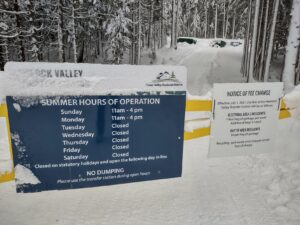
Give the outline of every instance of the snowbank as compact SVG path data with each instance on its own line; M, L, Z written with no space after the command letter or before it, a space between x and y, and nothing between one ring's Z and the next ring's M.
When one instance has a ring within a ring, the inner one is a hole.
M146 225L158 224L189 225L211 224L216 225L239 225L243 224L254 225L300 225L300 157L299 144L300 121L293 118L280 121L279 126L276 132L278 136L274 152L270 154L246 157L220 158L208 159L207 155L209 143L208 137L191 140L184 143L183 168L183 174L181 178L93 188L61 191L50 191L46 193L24 194L16 194L14 182L5 183L0 185L0 216L2 225L15 224L29 225L54 224L63 225L72 224L107 225L118 224L129 225L133 224ZM294 155L288 150L293 150Z
M209 91L204 95L199 96L197 95L193 95L189 93L187 93L187 100L212 100L212 93L213 92Z

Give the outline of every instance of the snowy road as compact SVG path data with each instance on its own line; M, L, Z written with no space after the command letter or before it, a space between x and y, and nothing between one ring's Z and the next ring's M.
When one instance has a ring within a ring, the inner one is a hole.
M243 47L241 46L237 47L215 48L209 47L209 41L205 40L201 40L205 43L194 45L189 45L183 44L179 45L177 50L164 49L159 51L160 60L158 60L158 64L162 64L185 65L188 71L188 89L191 95L203 95L207 93L207 91L211 90L213 83L234 83L243 81L242 75L240 72L241 63Z
M183 59L179 64L186 66L188 70L188 88L190 93L194 95L203 95L207 93L211 88L214 83L231 83L242 82L242 74L240 73L240 69L242 53L240 48L226 48L222 49L210 48L204 48L196 51L188 57Z

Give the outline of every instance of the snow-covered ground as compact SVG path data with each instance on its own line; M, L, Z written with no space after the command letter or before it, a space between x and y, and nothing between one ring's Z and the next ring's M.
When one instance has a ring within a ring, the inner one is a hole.
M299 225L300 221L300 157L298 143L300 128L300 122L294 119L289 119L280 121L280 126L277 132L278 136L276 148L273 154L257 156L213 159L206 159L209 141L208 137L186 141L184 147L183 170L182 178L128 184L95 188L60 191L54 191L31 194L15 194L15 184L11 182L0 185L0 224L45 225L87 224L92 225L132 224L147 225L153 224L188 225L202 224L217 225Z
M280 120L278 129L274 131L277 135L276 146L273 153L257 156L207 159L209 137L200 138L184 142L183 174L181 178L127 184L103 187L61 191L53 191L30 194L15 194L15 182L0 184L0 225L8 225L12 224L23 225L67 225L71 224L104 225L150 225L154 224L163 225L270 225L300 225L300 150L299 146L300 124L300 87L287 97L287 103L294 109L292 118ZM158 52L156 63L186 65L188 69L188 82L189 90L192 94L197 95L208 92L213 82L238 82L242 80L239 71L242 52L242 47L230 47L222 49L212 49L206 44L196 46L185 45L179 46L177 51L164 49ZM210 98L208 93L204 98Z

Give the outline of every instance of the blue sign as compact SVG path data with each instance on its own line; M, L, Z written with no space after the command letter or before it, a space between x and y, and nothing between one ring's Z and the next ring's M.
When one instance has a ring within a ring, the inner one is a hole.
M180 177L182 172L182 161L185 108L185 91L177 95L101 96L75 96L27 97L7 97L15 167L18 173L16 179L18 192L35 192L47 190L58 190L99 186L151 180L169 178Z

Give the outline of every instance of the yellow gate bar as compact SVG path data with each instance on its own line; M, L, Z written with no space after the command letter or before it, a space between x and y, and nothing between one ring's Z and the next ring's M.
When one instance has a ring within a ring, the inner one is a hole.
M187 100L186 103L186 111L211 111L212 109L212 101L210 100Z
M186 110L187 112L192 111L212 111L212 101L210 100L187 100L186 103ZM280 108L281 110L285 110L288 109L283 99L281 102Z
M212 101L210 100L187 100L186 103L186 111L211 111L212 109ZM184 135L184 140L189 140L210 135L210 127L207 127L203 128L196 129L192 132L185 132ZM8 113L7 109L6 104L1 104L0 107L0 117L5 117L6 119L7 129L9 141L9 145L11 158L12 160L12 152L11 141L9 124ZM291 117L291 114L287 109L285 102L282 99L281 104L281 108L280 112L279 119L283 119ZM10 181L14 179L14 171L11 171L11 172L0 174L0 183Z

